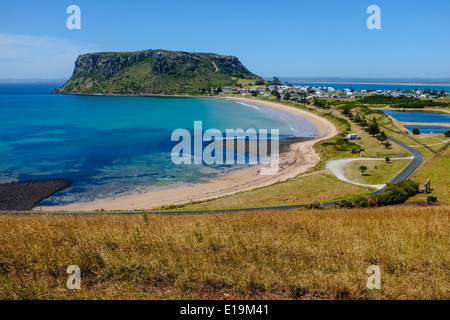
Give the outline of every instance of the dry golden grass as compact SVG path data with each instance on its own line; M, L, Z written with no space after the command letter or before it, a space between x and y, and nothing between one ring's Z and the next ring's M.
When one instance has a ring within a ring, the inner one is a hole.
M265 299L449 299L449 259L449 207L419 207L397 206L375 209L330 209L314 211L264 212L194 216L106 216L72 217L36 216L26 217L0 216L0 299L158 299L162 298ZM73 263L82 269L82 289L78 291L66 290L66 268ZM382 290L366 289L367 267L374 264L380 265Z

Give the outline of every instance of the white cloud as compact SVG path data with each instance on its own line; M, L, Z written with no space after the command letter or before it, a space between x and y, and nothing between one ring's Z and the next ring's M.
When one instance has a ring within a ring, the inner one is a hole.
M97 51L99 51L98 46L92 44L77 42L46 36L19 35L6 33L0 33L0 78L20 79L23 78L42 78L46 79L59 78L69 78L73 72L74 62L79 54Z

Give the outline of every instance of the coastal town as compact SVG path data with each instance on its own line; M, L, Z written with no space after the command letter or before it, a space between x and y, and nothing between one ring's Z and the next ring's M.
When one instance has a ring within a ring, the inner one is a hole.
M235 94L245 96L256 96L268 98L274 95L277 99L307 102L319 98L350 99L355 99L366 96L375 95L388 96L398 98L400 97L424 100L431 100L449 95L449 93L443 89L440 91L428 89L422 90L416 88L413 90L402 90L399 88L395 90L366 89L356 90L351 87L340 90L329 86L321 86L295 85L287 83L272 84L268 84L264 86L244 86L240 85L232 87L219 88L220 95Z

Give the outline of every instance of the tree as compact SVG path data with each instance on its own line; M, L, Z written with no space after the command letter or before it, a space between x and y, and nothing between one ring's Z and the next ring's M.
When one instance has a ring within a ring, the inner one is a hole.
M344 106L342 109L342 111L341 111L343 115L348 116L350 113L350 108L348 106Z
M272 85L280 85L282 84L280 80L278 80L280 79L274 76L272 81L270 81L268 82Z
M279 92L277 91L279 90L274 90L272 91L272 95L274 95L278 101L279 100L280 100L281 97Z
M250 92L253 97L256 97L258 95L258 91L254 91L256 90Z
M321 108L325 108L326 106L326 100L322 99L316 97L315 99L314 97L313 105L318 107Z
M260 79L262 78L259 79L255 81L255 85L258 85L256 86L260 85L264 85L265 83L264 79Z
M390 158L391 157L387 156L385 158L386 163L389 163L390 162Z
M387 150L388 149L391 147L391 143L388 141L384 144Z
M383 132L381 132L379 136L379 140L380 140L382 144L388 139L385 133Z
M442 88L441 93L442 97L443 96L445 95L445 91L444 88Z
M449 130L444 133L445 137L450 137L450 130Z
M368 133L372 135L372 136L376 136L375 135L380 133L379 127L377 123L376 122L371 124L370 124L368 128Z
M307 101L306 96L307 98L307 93L305 92L301 92L300 95L301 99L300 97L300 102L302 103L306 103Z
M416 135L420 135L420 132L418 128L414 128L412 131L412 133Z
M216 91L216 93L221 93L222 92L222 88L219 86Z
M288 101L289 99L290 101L291 96L289 92L286 92L284 96L284 100Z
M360 166L359 168L362 174L363 176L366 170L367 170L367 166Z
M368 124L366 120L364 119L360 122L360 126L361 125L363 129L368 126Z

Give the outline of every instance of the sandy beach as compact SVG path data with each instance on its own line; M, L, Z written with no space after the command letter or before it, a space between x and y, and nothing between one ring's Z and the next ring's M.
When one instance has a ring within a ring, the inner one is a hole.
M226 98L268 107L277 112L290 114L306 120L316 128L317 133L313 140L290 144L289 151L280 155L279 170L276 175L264 176L259 174L261 166L235 171L206 183L194 184L166 190L160 190L139 194L133 194L115 198L101 199L90 202L76 203L64 206L36 207L35 210L52 211L91 211L103 209L108 210L148 210L171 204L178 204L209 199L232 194L265 186L292 178L306 171L317 164L320 160L318 154L314 151L313 146L318 141L328 139L336 135L337 131L333 124L321 117L303 110L281 104L246 98Z

